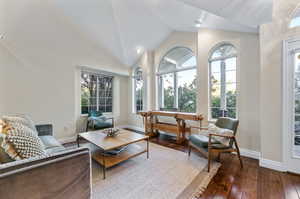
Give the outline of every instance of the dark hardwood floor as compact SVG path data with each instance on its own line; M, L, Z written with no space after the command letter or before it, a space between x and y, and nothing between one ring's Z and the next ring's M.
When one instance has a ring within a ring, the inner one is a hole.
M237 155L229 154L223 154L221 160L222 165L218 172L208 186L201 199L224 199L222 198L234 199L300 199L300 175L293 174L274 171L266 168L259 167L258 160L245 157L243 157L244 168L241 170ZM176 144L175 139L171 136L161 134L159 137L151 138L151 142L185 152L187 152L187 144L181 145ZM197 153L195 150L193 153Z

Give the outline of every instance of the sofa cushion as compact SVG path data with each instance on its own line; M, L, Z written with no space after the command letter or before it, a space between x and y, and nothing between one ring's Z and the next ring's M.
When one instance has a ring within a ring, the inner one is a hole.
M45 149L47 149L57 147L62 147L62 144L57 141L53 136L39 136L39 137L43 143L45 147Z
M10 157L1 146L3 138L0 137L0 164L2 164L14 161L11 157L10 159Z
M47 148L46 150L46 153L49 155L59 152L66 150L66 148L62 146L58 146L56 147Z
M19 123L28 127L33 130L37 135L38 133L37 131L34 123L31 119L31 118L26 115L13 115L11 116L3 116L2 119L6 122L12 125L15 123Z
M1 139L2 137L2 142L1 146L10 157L11 158L15 160L25 159L27 158L39 156L45 156L46 154L43 143L40 139L32 129L26 126L19 123L12 123L13 125L6 123L5 122L1 129L0 134Z

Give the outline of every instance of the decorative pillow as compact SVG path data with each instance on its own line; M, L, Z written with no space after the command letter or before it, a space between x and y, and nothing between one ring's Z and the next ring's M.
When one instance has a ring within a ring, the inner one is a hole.
M211 133L223 135L233 135L233 131L231 130L217 127L215 124L209 124L208 129L209 130L205 130L201 131L201 134L203 134L207 136ZM214 136L213 135L213 139L225 145L229 145L229 143L230 139L224 137Z
M13 123L19 123L26 126L30 128L38 134L34 123L31 118L26 115L13 115L15 116L11 115L13 116L3 116L2 119L6 122L13 125Z
M0 137L2 138L2 142L1 146L5 151L12 159L17 160L29 158L39 156L45 156L46 154L43 143L33 130L26 126L19 123L13 123L13 125L10 124L6 122L5 121L3 126L2 124L2 129L0 132Z

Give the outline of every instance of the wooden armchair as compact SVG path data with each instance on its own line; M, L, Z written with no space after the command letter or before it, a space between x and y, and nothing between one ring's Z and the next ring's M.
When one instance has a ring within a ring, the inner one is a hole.
M210 165L213 152L218 154L218 159L220 162L220 157L221 153L237 152L238 157L242 168L243 168L243 164L240 155L240 153L237 141L235 136L238 128L239 121L235 119L225 117L221 117L216 121L215 125L220 128L223 128L228 129L233 131L233 134L228 135L224 134L210 133L209 136L198 134L196 134L190 135L189 139L188 150L188 154L190 157L191 149L191 148L195 148L197 150L202 154L208 158L208 173L210 170ZM227 145L223 144L220 142L214 139L215 136L222 137L229 139L229 144ZM198 128L201 130L207 130L207 128Z

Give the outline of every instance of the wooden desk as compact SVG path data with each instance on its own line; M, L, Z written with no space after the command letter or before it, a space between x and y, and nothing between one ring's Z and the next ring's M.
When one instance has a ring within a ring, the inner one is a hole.
M158 130L176 134L177 136L177 143L181 143L185 141L185 136L186 132L191 132L191 128L186 126L186 120L195 121L199 121L199 125L201 126L201 121L203 120L203 116L200 114L191 113L175 112L163 111L150 111L146 112L139 112L139 113L143 118L145 130L146 135L152 136L156 136L158 134ZM176 124L168 123L164 122L160 122L158 119L159 116L164 117L171 117L175 119L176 120Z

